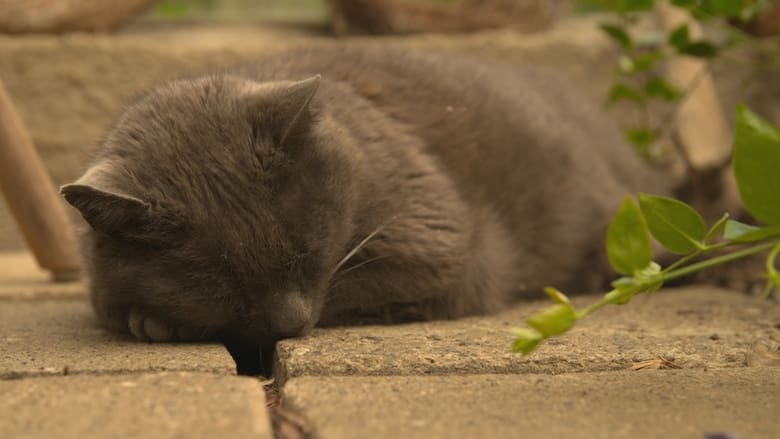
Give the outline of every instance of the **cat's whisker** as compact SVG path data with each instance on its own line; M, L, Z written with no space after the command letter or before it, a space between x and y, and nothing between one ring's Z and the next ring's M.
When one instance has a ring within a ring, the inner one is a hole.
M375 230L370 233L346 254L336 265L331 271L330 276L334 276L343 265L362 249L364 248L366 244L370 241L389 225L396 220L398 216L394 216L388 221L378 226Z
M339 280L343 276L355 270L373 262L384 259L390 257L390 255L381 255L376 257L368 259L345 269L336 273Z

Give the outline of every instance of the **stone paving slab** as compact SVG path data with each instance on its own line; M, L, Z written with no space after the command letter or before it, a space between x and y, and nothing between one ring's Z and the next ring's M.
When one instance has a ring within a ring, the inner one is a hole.
M291 379L285 386L283 400L286 407L301 415L316 438L513 438L697 438L704 439L704 433L730 433L742 439L772 439L780 437L780 368L745 368L710 370L667 370L582 373L561 375L498 375L419 377L304 377Z
M557 339L550 340L527 359L509 351L513 338L510 329L521 324L526 316L550 302L542 301L521 304L499 315L450 321L391 326L372 326L352 328L318 329L307 337L282 341L277 344L276 377L281 383L291 377L311 375L423 375L501 373L547 373L588 372L625 369L634 363L662 357L683 368L725 368L746 366L746 356L759 340L780 341L780 303L715 288L697 286L664 290L650 296L638 296L628 306L606 308L584 320L571 332ZM581 306L597 299L593 297L576 297L574 303Z
M26 300L31 299L54 298L58 299L63 298L82 298L87 297L87 286L85 280L66 282L52 282L51 276L49 272L40 268L31 253L25 252L0 252L0 300Z
M21 380L0 381L0 437L5 439L38 438L193 438L265 439L273 437L264 402L262 385L258 380L244 377L215 376L206 374L181 372L132 375L108 376L79 376L32 378Z
M99 328L87 300L43 300L39 301L0 301L0 378L17 378L30 376L93 373L108 374L157 371L196 371L229 374L235 374L235 363L224 347L218 344L154 344L138 342L131 338L111 333Z

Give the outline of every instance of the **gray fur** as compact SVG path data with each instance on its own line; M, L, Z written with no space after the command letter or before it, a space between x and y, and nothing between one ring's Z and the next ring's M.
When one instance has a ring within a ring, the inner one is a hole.
M105 325L147 340L182 340L231 337L264 344L308 331L312 326L450 318L496 311L517 295L537 293L547 284L575 293L601 286L608 272L601 242L607 223L624 195L639 190L668 193L661 179L635 157L616 129L574 87L545 69L513 68L396 49L352 47L296 51L213 76L175 81L156 89L127 109L102 143L89 171L78 181L61 189L66 199L83 214L90 227L83 236L95 310Z

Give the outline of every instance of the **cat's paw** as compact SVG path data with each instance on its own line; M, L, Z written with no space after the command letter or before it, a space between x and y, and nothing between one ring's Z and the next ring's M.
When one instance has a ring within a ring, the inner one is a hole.
M204 332L191 327L181 326L173 326L165 321L151 315L139 308L135 307L130 310L128 318L128 327L131 334L141 341L158 342L191 341L203 340L205 336Z

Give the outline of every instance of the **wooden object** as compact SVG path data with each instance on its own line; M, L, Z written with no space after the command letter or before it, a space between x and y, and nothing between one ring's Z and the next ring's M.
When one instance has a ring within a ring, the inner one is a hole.
M0 32L11 33L44 32L53 33L79 31L108 31L116 29L152 4L156 0L0 0Z
M54 280L69 280L77 278L81 268L77 244L73 228L65 212L63 202L56 191L54 185L33 145L31 140L1 81L0 83L0 189L24 237L40 266L52 272Z

